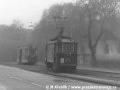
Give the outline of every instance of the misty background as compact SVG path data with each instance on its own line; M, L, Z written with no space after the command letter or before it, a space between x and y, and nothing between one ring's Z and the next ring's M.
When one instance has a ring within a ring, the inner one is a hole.
M45 46L48 41L58 35L59 31L59 30L56 29L56 24L54 19L53 16L61 15L65 15L68 17L61 23L64 23L65 30L64 31L64 35L67 36L72 36L72 39L81 43L86 40L87 40L88 36L87 35L87 19L85 16L84 8L80 8L79 1L79 0L76 3L70 2L59 4L58 3L53 5L50 7L44 10L42 15L41 19L38 19L38 22L32 24L31 28L25 28L24 26L24 22L23 22L19 19L13 20L11 25L1 24L0 27L0 60L3 61L8 61L11 59L12 61L16 61L17 59L17 48L23 46L25 46L34 45L38 47L38 61L44 62L45 52ZM119 16L114 14L115 15L112 15L107 19L105 25L104 23L104 28L110 32L112 33L112 35L119 38L120 36L120 20ZM92 35L93 35L93 39L97 36L100 29L100 24L101 26L100 20L93 22L94 25ZM103 34L102 37L102 39L108 38L112 36L109 34Z

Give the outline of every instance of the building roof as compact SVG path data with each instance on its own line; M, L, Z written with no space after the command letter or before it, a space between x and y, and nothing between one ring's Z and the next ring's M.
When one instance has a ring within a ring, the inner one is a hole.
M104 32L100 40L102 41L115 40L119 41L120 39L120 37L113 32L111 31L108 31Z

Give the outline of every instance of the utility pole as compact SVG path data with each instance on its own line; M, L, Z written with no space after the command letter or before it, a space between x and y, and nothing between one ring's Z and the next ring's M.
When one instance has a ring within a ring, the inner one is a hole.
M28 43L32 45L34 45L35 42L34 41L32 33L29 33L28 39L31 39L27 41L29 42ZM31 31L33 31L35 26L31 21L29 27Z
M21 40L20 35L22 26L21 28L21 26L17 26L18 36L18 48L22 47L21 46ZM18 60L18 64L21 64L21 60L22 59ZM21 55L21 49L19 52L20 52L18 56ZM18 55L18 50L17 49L17 53ZM11 59L10 57L10 61L11 63ZM16 58L19 59L19 57Z
M53 18L55 19L56 29L60 30L59 33L58 38L61 37L63 37L63 33L65 28L63 21L68 17L63 16L65 17L59 16L54 16ZM61 26L58 25L59 23L60 25ZM58 24L57 25L57 23L58 23Z

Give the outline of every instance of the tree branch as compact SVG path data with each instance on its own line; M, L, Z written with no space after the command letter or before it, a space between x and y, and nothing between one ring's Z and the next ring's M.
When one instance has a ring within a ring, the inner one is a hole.
M91 12L88 6L87 5L88 15L89 20L88 31L88 45L90 49L92 47L91 34L92 21L92 17Z
M95 44L92 46L95 48L99 41L102 35L102 34L106 31L102 29L104 29L103 26L105 22L107 17L112 13L113 13L114 9L113 9L107 13L103 19L101 27L101 31L97 39L96 40Z
M92 46L95 48L99 41L101 37L105 31L103 31L105 30L101 31L97 39L96 40L95 44Z

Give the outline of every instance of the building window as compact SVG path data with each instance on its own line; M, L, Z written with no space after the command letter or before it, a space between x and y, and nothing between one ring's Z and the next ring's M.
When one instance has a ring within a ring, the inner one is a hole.
M105 44L105 54L108 54L109 52L109 45L107 44Z
M120 53L120 42L118 45L118 53Z

